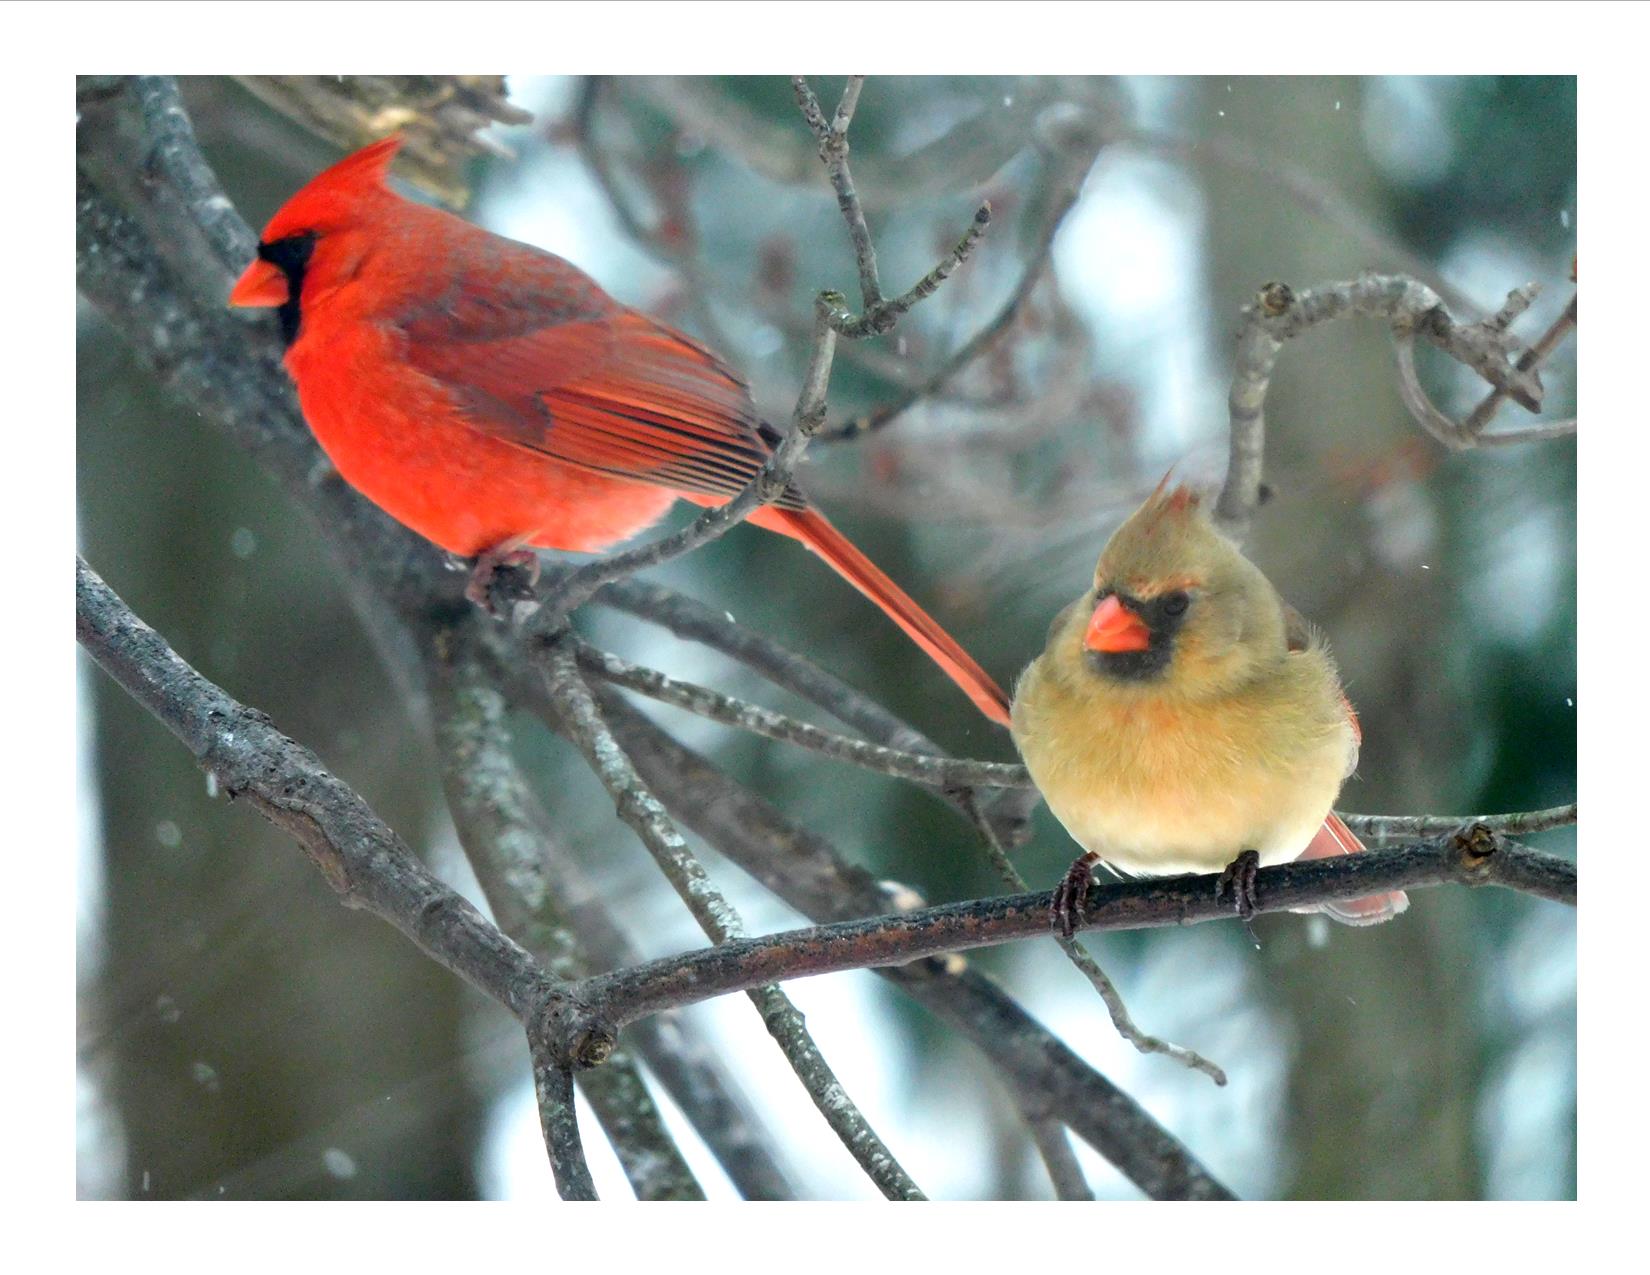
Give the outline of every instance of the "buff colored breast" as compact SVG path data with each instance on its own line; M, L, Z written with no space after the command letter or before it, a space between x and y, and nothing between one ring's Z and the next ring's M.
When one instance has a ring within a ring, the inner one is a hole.
M1052 668L1046 655L1029 666L1017 690L1013 711L1013 733L1028 768L1054 814L1077 842L1123 872L1146 875L1220 871L1241 849L1256 849L1264 865L1292 860L1308 845L1339 792L1357 750L1335 691L1332 667L1318 668L1316 652L1289 657L1277 678L1214 701L1182 702L1111 687L1079 668L1069 680ZM1301 681L1322 684L1322 693L1299 695ZM1279 741L1299 741L1285 750Z

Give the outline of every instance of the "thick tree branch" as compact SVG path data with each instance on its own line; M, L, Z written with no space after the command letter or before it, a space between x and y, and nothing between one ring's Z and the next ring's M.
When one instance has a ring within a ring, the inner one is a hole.
M727 943L709 951L690 953L589 980L580 991L608 1030L642 1015L777 980L909 962L918 958L1048 935L1049 892L952 904ZM1257 912L1280 912L1375 893L1453 883L1502 886L1574 906L1577 872L1573 862L1505 840L1477 825L1469 830L1409 845L1328 860L1299 861L1260 870ZM1091 890L1081 927L1096 930L1122 930L1185 925L1232 918L1231 907L1216 898L1217 875L1127 881Z
M525 1022L537 1011L553 982L530 954L488 922L471 904L435 878L349 787L328 772L315 755L275 729L266 715L241 704L197 673L76 555L77 637L82 647L142 706L177 736L231 799L242 799L296 840L347 906L365 908L397 928L436 961L466 979Z

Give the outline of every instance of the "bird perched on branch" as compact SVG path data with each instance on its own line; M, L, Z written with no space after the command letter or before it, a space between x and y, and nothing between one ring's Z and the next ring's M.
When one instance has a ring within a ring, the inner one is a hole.
M353 154L311 180L275 214L263 231L256 257L233 287L231 305L277 307L288 348L285 360L309 426L343 478L387 513L451 553L478 560L466 594L486 606L493 574L501 567L538 568L530 547L599 552L654 524L678 498L719 506L740 492L764 466L780 436L757 415L746 386L718 357L679 332L612 299L590 278L560 257L479 229L448 213L402 199L385 184L400 138L392 135ZM775 503L755 510L748 521L803 542L886 613L994 721L1007 724L1007 697L977 663L908 596L830 524L792 483Z
M1068 938L1080 920L1093 868L1100 861L1125 874L1160 875L1224 871L1220 888L1246 919L1254 910L1254 875L1258 866L1358 852L1364 847L1330 808L1356 763L1362 733L1324 642L1208 518L1194 492L1165 481L1111 537L1098 562L1092 587L1054 618L1045 651L1020 676L1012 707L1012 733L1031 775L1058 819L1084 850L1055 894L1053 922ZM1347 924L1372 925L1405 910L1408 898L1401 892L1321 905L1320 911Z

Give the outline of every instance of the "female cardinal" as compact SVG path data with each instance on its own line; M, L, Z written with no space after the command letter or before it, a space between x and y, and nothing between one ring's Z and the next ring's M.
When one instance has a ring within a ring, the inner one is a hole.
M400 137L390 136L359 151L312 179L266 225L254 259L232 289L232 305L277 307L303 414L343 478L392 516L453 554L479 558L468 595L484 604L488 579L502 563L537 564L524 546L597 551L653 525L679 497L705 505L723 504L755 477L779 437L756 413L745 384L716 356L680 333L613 300L577 268L550 253L488 233L442 211L401 199L385 183ZM748 520L801 541L880 607L995 722L1007 724L1007 697L962 648L826 520L794 485Z
M1101 861L1125 873L1155 875L1217 871L1231 862L1223 882L1246 919L1252 910L1254 872L1259 865L1352 853L1364 848L1330 807L1355 766L1361 734L1326 646L1300 616L1284 604L1261 572L1211 524L1194 493L1183 487L1168 492L1166 479L1108 542L1095 569L1094 587L1055 617L1045 650L1020 677L1012 707L1012 733L1030 773L1056 816L1084 850L1055 896L1053 922L1068 938L1080 918L1093 866ZM1321 911L1349 925L1377 924L1406 909L1402 892L1322 905Z

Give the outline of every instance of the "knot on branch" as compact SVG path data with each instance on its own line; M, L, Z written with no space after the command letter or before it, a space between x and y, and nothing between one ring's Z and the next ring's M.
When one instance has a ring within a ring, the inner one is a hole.
M562 987L547 987L541 1007L530 1018L530 1032L536 1043L555 1063L581 1069L594 1068L608 1061L617 1046L614 1031L598 1021L595 1010L583 1000Z
M1492 879L1491 859L1502 846L1502 837L1484 822L1474 822L1461 827L1450 839L1450 848L1456 853L1456 862L1461 878L1470 883L1483 882Z
M1256 303L1262 314L1272 318L1281 317L1296 303L1296 293L1287 283L1273 281L1263 284L1256 297Z

